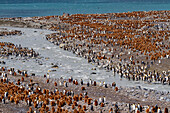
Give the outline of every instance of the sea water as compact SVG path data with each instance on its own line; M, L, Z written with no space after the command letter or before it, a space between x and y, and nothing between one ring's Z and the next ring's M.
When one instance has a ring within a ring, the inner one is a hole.
M0 3L0 17L27 17L40 16L57 15L61 15L64 13L74 14L81 13L86 14L93 13L110 13L134 11L142 11L161 10L170 10L170 0L28 0L1 0Z

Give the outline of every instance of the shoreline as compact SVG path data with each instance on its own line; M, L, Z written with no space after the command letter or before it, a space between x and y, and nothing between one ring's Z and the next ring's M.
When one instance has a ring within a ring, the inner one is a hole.
M122 113L124 111L128 111L128 107L127 104L133 104L133 102L140 103L141 103L141 105L146 107L146 110L148 104L154 107L155 103L164 108L166 108L164 107L170 108L169 100L168 102L164 101L169 99L169 93L168 91L164 92L153 90L149 90L146 88L141 89L141 88L137 86L135 87L122 87L120 86L118 91L116 92L115 93L113 87L104 89L99 87L96 88L94 94L90 92L89 96L94 98L98 100L101 95L110 98L105 100L112 100L108 101L109 105L104 107L103 110L108 110L108 106L112 106L113 107L111 101L117 102L121 102L119 104L120 109L122 109ZM37 19L38 18L42 19L41 23L43 23L42 25L40 24L25 25L22 23L20 27L29 27L47 29L51 29L55 31L55 29L61 29L57 31L59 32L58 33L54 33L50 35L47 35L46 39L50 42L54 43L54 44L59 46L65 50L70 51L72 51L78 55L76 56L85 57L85 55L85 54L81 52L85 49L93 48L92 49L92 51L86 52L84 53L88 53L87 58L88 58L88 62L93 62L92 64L96 65L96 59L93 59L93 58L95 54L94 53L98 54L98 50L96 52L95 49L98 49L97 48L90 44L89 43L86 39L80 39L76 37L75 36L75 40L77 45L79 44L79 46L76 46L70 41L74 40L67 38L64 37L68 36L69 30L71 31L72 27L69 22L64 22L63 23L64 19L68 19L69 15L64 15L60 17L57 16L52 22L51 22L50 18L54 18L53 16L49 16L42 18L40 17L34 17L31 19L29 18L32 22L33 18L36 18L33 23L36 21L38 22ZM125 73L120 72L125 69L124 65L130 64L131 69L137 65L134 64L139 64L136 66L140 66L144 64L137 63L133 64L134 59L123 64L124 61L122 61L128 57L134 56L136 61L140 58L146 63L148 59L143 59L147 56L140 53L139 57L135 56L135 51L130 51L130 55L128 55L129 51L123 49L124 53L125 51L125 55L121 55L116 53L123 51L122 50L118 45L116 48L118 52L115 51L115 55L113 59L111 60L115 61L116 59L119 64L113 67L106 66L107 70L112 71L116 70L115 71L119 73L120 75L115 75L117 76L121 76ZM160 75L164 69L167 74L170 72L169 71L168 67L164 66L165 65L169 66L168 61L166 58L161 59L157 58L162 61L160 62L162 63L157 63L161 61L155 60L153 66L149 68L152 72L154 69L160 68L157 72L159 71ZM104 49L100 49L104 52L99 54L104 54L104 56L97 56L99 57L103 57L104 60L100 59L99 62L97 63L101 64L100 60L104 62L101 68L104 69L105 66L104 66L110 56L108 53L108 47L111 47L104 44L107 39L104 38L102 43ZM85 48L82 48L83 43L80 42L83 41L86 40L88 45L87 47L83 46ZM93 87L85 87L88 91L93 92ZM75 92L79 89L73 87L75 86L71 84L69 84ZM112 95L110 94L109 94L111 91L116 97L116 100L112 99ZM137 75L136 77L135 75L134 79L134 81L138 81L140 80ZM46 26L43 22L43 20L45 18L46 20L50 20L50 22L47 21ZM57 21L56 25L56 27L51 27L52 23L56 22L54 21ZM104 93L100 93L102 92L107 92L109 93L108 94ZM158 66L158 65L162 66L162 69ZM80 91L81 86L78 86ZM147 67L146 66L146 71L148 71ZM75 31L71 33L73 35ZM165 42L166 45L169 42ZM153 61L149 60L149 63ZM167 84L168 86L168 80L166 85L165 81L166 86ZM58 25L58 27L62 27L61 28L57 28ZM125 96L127 98L122 98ZM11 22L6 22L10 23L11 26ZM70 49L70 48L74 48L75 49ZM132 80L133 78L134 77L130 78ZM62 23L60 23L62 19ZM66 30L66 32L64 31L62 30ZM45 78L41 78L39 79L43 79ZM164 95L164 97L162 96L160 95ZM143 101L141 101L142 99L143 97ZM46 78L44 81L47 80ZM15 21L14 24L16 24ZM92 39L94 39L93 36ZM91 42L94 43L94 41ZM121 80L124 81L124 79ZM79 79L78 82L80 82ZM74 19L74 14L73 17ZM102 90L101 92L99 91ZM77 92L80 93L82 92ZM165 97L166 99L164 100ZM105 112L107 111L102 111Z

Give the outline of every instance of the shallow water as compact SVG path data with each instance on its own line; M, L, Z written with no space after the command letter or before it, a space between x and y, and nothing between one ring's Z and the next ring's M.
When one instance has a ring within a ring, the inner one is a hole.
M160 10L170 10L170 1L168 0L89 0L62 0L45 0L41 1L29 0L1 0L0 3L0 17L25 17L40 16L57 15L61 15L64 13L74 14L81 13L86 14L93 13L113 13L120 12L137 11L141 11Z
M166 85L156 84L146 84L142 81L136 81L138 82L130 81L123 79L121 80L118 75L114 76L112 72L106 72L106 70L101 70L97 68L97 70L90 70L95 66L89 63L83 58L77 57L71 52L65 51L59 48L58 46L54 45L46 40L45 37L46 34L52 33L52 31L36 29L25 28L21 28L5 27L9 29L21 30L24 34L20 36L14 36L0 37L0 41L3 42L10 42L16 44L21 44L22 47L26 47L33 48L35 51L40 53L41 59L15 60L17 59L21 59L20 57L14 58L16 57L11 57L14 59L4 59L2 60L6 61L6 65L10 67L15 67L15 69L19 69L28 70L29 73L34 73L38 76L43 76L43 75L48 73L48 70L57 70L49 73L51 77L57 78L64 77L62 78L67 78L71 76L78 79L78 80L82 79L86 81L90 79L98 81L104 81L107 83L111 84L112 82L116 82L118 86L137 86L141 85L142 86L140 87L153 89L161 91L170 91L170 86ZM56 69L55 68L51 68L51 63L57 64L60 67ZM91 74L92 72L96 72L96 74ZM43 63L40 66L39 63ZM33 32L36 31L38 32Z

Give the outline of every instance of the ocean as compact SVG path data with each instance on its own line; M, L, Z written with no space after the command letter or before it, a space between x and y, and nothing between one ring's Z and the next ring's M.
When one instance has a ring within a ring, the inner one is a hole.
M160 10L170 10L170 0L28 0L1 0L0 3L0 18L7 17L25 17L42 16L57 15L61 15L64 13L74 14L81 13L85 14L108 13L126 12L131 11L129 12L136 11L141 11Z

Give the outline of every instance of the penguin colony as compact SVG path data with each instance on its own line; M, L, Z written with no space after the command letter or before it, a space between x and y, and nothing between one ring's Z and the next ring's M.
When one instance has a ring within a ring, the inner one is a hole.
M0 51L0 56L3 57L14 56L19 57L17 56L23 57L34 58L38 56L39 54L40 53L36 53L32 48L30 49L26 47L22 47L19 43L19 45L12 44L14 43L6 42L0 42L0 48L1 46Z
M0 67L0 77L2 77L0 83L0 103L4 104L8 104L13 103L17 105L19 104L23 104L29 107L28 113L79 113L92 112L96 113L96 112L100 113L104 112L105 113L120 113L125 111L120 111L120 107L117 102L112 105L113 106L108 107L108 110L103 110L104 107L107 107L108 101L105 96L94 99L88 96L88 92L87 92L86 88L92 86L96 87L107 88L105 84L101 85L100 83L94 84L97 82L90 80L89 81L90 84L84 84L82 79L79 83L79 81L71 77L66 80L62 80L57 82L55 81L53 84L54 87L53 90L43 88L31 78L27 71L23 70L16 70L13 68ZM158 105L152 106L147 105L143 106L139 103L129 104L131 103L127 104L128 108L129 109L125 112L145 113L151 113L149 112L156 113L168 113L168 108L161 109ZM77 94L73 91L64 89L65 90L60 90L60 86L67 87L73 83L74 87L81 86L82 93ZM116 83L114 83L110 86L107 87L113 87L115 92L118 92L118 87L116 87ZM49 84L49 82L52 82L45 74L44 77L47 81L43 84ZM13 76L18 78L15 82L11 81Z
M0 29L1 31L0 32L0 36L4 36L13 35L22 35L22 32L18 30L7 31L7 29Z
M170 11L151 11L147 12L136 12L105 14L82 14L64 15L59 17L62 23L70 27L63 28L55 26L51 27L50 29L58 31L58 33L54 33L47 35L46 39L54 44L59 46L65 50L71 51L75 54L80 57L84 57L88 62L96 65L100 68L103 68L107 70L113 70L114 74L116 71L120 76L128 79L137 81L140 80L146 81L150 83L159 83L166 84L170 85L170 70L169 66L170 60L169 61L170 51L170 37L168 21L168 15ZM158 24L162 21L162 25ZM53 18L52 16L47 18ZM145 19L147 16L149 19ZM161 70L159 69L164 68Z
M169 37L170 37L168 24L169 20L170 11L150 11L148 12L142 11L136 12L119 13L97 14L78 14L57 16L33 17L27 21L21 18L8 18L8 20L13 20L27 23L32 22L41 24L40 28L44 28L58 32L46 36L46 39L52 43L59 46L65 50L72 52L80 57L84 57L88 62L96 65L100 68L103 68L110 71L113 71L113 74L118 73L121 78L126 78L129 80L137 81L142 80L151 83L161 83L164 85L170 85L170 75L169 64L164 63L166 62L170 63L169 57L170 53ZM16 70L13 68L8 69L5 67L0 67L0 76L2 77L0 83L1 88L0 91L0 101L3 105L7 102L15 103L17 105L20 103L25 103L29 108L28 113L38 112L42 113L46 112L55 113L53 112L64 113L72 112L76 113L91 112L98 112L100 113L105 112L114 113L120 112L120 106L116 103L106 111L101 110L106 107L107 103L106 97L100 97L97 99L90 98L86 89L90 86L97 86L105 88L111 87L104 82L97 83L96 81L89 80L86 85L86 87L83 86L84 84L83 80L79 81L71 77L67 80L64 81L54 82L54 87L62 86L67 87L71 84L78 85L82 85L81 89L84 93L75 94L74 91L66 90L61 90L55 87L54 91L47 89L45 89L35 83L33 79L29 79L29 83L23 84L29 77L27 71ZM2 56L14 55L24 57L35 57L39 55L33 49L23 48L22 47L8 42L0 42L1 49L0 54ZM153 106L141 106L140 103L128 104L128 112L141 113L139 112L154 113L169 113L168 108L161 108L157 105ZM0 32L0 36L21 34L21 31L16 31L8 32L4 31ZM9 76L22 76L16 81L11 83ZM50 84L50 79L49 75L43 75L46 80L46 84ZM111 86L116 93L119 89L114 82ZM164 70L158 70L158 68L150 69L150 68L158 65L163 67ZM57 21L57 24L51 21L51 20ZM66 106L70 106L70 109L66 109ZM96 106L100 108L102 109L96 109ZM47 22L40 22L44 20Z

